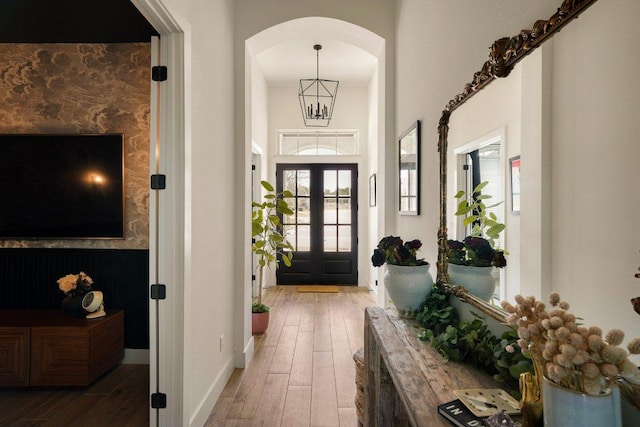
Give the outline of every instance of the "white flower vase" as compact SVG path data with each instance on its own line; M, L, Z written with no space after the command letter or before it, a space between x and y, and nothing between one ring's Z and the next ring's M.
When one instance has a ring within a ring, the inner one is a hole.
M478 267L452 264L448 264L448 273L451 284L462 286L472 294L490 303L496 287L496 280L493 275L494 267Z
M622 427L620 390L616 386L612 387L610 392L606 394L595 396L574 391L560 386L544 377L543 388L544 427L584 427L593 426Z
M422 305L431 292L434 282L429 270L430 264L415 266L406 266L386 264L387 268L383 278L386 291L387 291L400 316L404 318L407 312L414 312L420 309Z

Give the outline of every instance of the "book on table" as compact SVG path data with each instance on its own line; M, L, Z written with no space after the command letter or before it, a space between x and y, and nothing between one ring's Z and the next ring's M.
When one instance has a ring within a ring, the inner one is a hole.
M455 426L462 427L468 427L483 426L483 417L479 417L475 415L464 405L460 399L455 399L455 400L438 405L438 413Z

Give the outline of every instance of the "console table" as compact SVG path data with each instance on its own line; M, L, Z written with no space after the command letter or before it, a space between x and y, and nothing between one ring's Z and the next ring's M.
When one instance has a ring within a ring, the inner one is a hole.
M446 364L429 344L421 341L417 337L417 323L399 318L395 310L370 307L365 309L364 366L364 426L451 426L437 411L437 405L457 399L452 390L483 388L503 388L491 376L468 365L451 362Z
M119 363L124 355L124 314L122 310L108 311L106 317L95 319L76 318L68 315L59 310L0 310L0 387L39 387L62 386L87 386Z

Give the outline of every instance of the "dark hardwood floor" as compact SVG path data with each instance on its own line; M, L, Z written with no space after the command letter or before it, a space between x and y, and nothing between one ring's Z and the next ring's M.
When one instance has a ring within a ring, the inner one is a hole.
M73 427L77 426L106 427L136 427L149 425L149 365L121 365L89 387L69 390L51 389L32 390L0 389L0 426L7 427L45 426L50 427Z

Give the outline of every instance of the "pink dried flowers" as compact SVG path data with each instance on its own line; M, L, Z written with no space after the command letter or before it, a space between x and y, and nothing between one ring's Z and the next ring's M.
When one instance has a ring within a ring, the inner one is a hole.
M547 310L546 305L532 297L515 296L515 306L504 300L501 305L509 314L509 323L516 326L520 338L518 342L523 352L528 352L544 376L560 385L573 390L593 395L597 395L606 391L613 382L629 384L629 389L639 390L640 382L640 372L637 366L627 358L629 353L640 354L640 337L629 342L626 350L620 346L624 338L624 333L618 329L611 330L603 337L602 330L597 327L588 328L578 324L575 315L567 311L569 307L568 303L562 301L557 293L551 293L549 300L551 308ZM640 399L638 395L634 400Z

